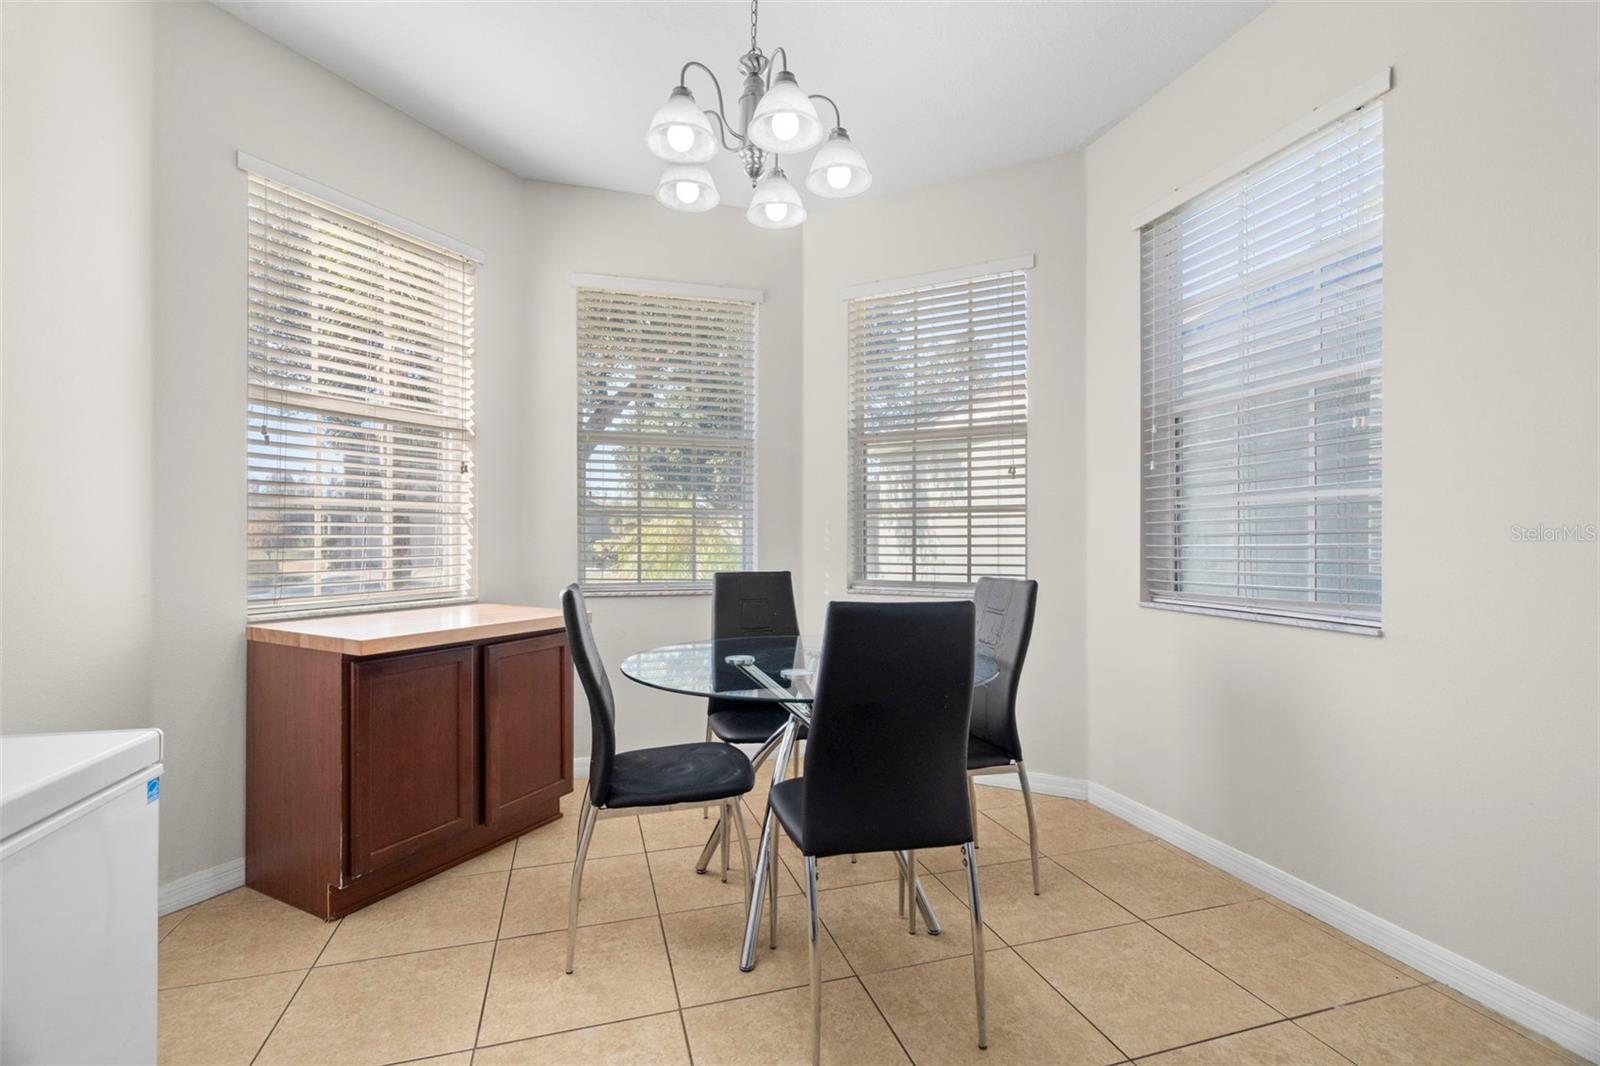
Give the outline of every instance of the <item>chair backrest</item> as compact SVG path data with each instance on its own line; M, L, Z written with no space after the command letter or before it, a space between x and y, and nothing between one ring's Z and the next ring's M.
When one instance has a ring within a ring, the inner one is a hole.
M752 636L799 636L799 630L790 571L736 571L715 573L713 577L713 639ZM729 710L749 710L753 705L747 702L712 699L708 701L708 713ZM745 676L735 667L719 663L716 668L729 674L719 681L738 682Z
M973 837L966 781L967 736L973 676L975 610L969 601L939 603L886 603L833 602L828 610L804 770L803 836L809 852L820 855L939 847L967 842Z
M589 791L591 802L596 806L604 806L609 797L611 769L616 750L614 698L604 666L594 641L583 594L577 583L567 586L562 595L562 609L569 652L589 705L592 741L589 769Z
M979 651L993 657L998 667L998 675L986 684L974 688L971 721L971 734L999 748L1016 760L1023 759L1016 721L1016 698L1034 619L1038 584L1034 580L982 577L977 581L974 596L976 611L976 640Z

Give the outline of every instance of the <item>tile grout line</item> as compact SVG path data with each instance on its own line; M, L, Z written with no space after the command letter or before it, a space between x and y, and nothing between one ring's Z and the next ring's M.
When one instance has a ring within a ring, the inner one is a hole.
M1289 1023L1298 1031L1304 1033L1328 1049L1339 1058L1356 1066L1355 1061L1315 1033L1298 1024L1298 1019L1290 1019Z
M694 1066L694 1052L688 1035L681 994L678 987L669 939L666 933L664 920L655 883L653 869L648 857L649 851L647 845L644 854L644 865L651 889L663 952L668 963L670 978L673 984L677 1018L684 1043L685 1052L689 1059L690 1066ZM633 820L639 824L641 843L644 843L643 825L637 816ZM742 818L742 812L736 810L734 816Z
M1214 972L1275 1014L1282 1020L1287 1020L1290 1016L1285 1012L1280 1010L1260 996L1253 992L1229 975L1156 926L1152 922L1141 919L1142 923Z
M496 931L490 958L490 966L487 974L481 999L479 1017L475 1026L469 1058L469 1062L474 1058L486 1011L487 1001L498 956L500 937L509 898L509 893L515 870L514 864L512 870L508 871L499 914L497 918ZM515 851L513 851L513 865L515 860Z
M909 1050L900 1034L872 993L865 980L859 976L855 978L857 984L861 987L876 1011L900 1047L908 1062L916 1066L916 1061L911 1055Z
M1013 952L1027 967L1068 1005L1078 1016L1082 1018L1115 1050L1122 1055L1124 1061L1132 1061L1132 1057L1115 1041L1083 1010L1079 1008L1066 993L1047 977L1021 952L1013 948Z
M1376 950L1352 938L1348 941L1335 936L1310 916L1298 911L1284 909L1293 906L1266 893L1256 898L1266 901L1275 908L1314 930L1348 947L1352 947L1369 958L1413 983L1412 988L1438 982L1424 981L1418 982L1408 974L1391 965L1392 960L1386 955L1374 954Z
M251 1058L251 1066L256 1062L302 989L314 969L343 922L343 917L334 923L334 928L322 945L312 963L304 972L295 990L288 999L254 1053Z
M474 1046L473 1051L504 1047L514 1044L543 1040L550 1037L567 1035L624 1023L665 1016L671 1014L682 1014L677 1008L661 1011L657 1011L628 1018L594 1023L543 1033L530 1037L520 1037ZM444 1054L459 1054L459 1052L445 1052ZM424 1059L436 1056L423 1056Z
M1140 1058L1149 1058L1185 1049L1199 1046L1283 1024L1292 1024L1292 1019L1281 1017L1277 1019L1249 1026L1186 1043L1150 1052Z

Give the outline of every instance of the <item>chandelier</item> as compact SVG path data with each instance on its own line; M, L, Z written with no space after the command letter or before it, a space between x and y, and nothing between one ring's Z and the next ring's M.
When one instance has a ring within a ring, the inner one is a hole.
M656 187L656 199L671 209L692 212L708 211L720 203L720 194L706 165L720 149L737 154L754 190L746 216L753 225L780 230L801 224L807 216L805 205L780 164L781 157L798 155L821 145L811 162L805 185L815 195L830 198L851 197L869 188L872 179L864 159L841 124L838 106L827 95L803 93L788 66L787 52L780 46L769 58L757 45L757 0L751 0L750 49L738 60L744 83L737 104L739 122L737 128L727 117L721 86L711 68L692 60L681 68L679 82L651 122L645 141L653 155L669 164ZM710 78L718 99L716 110L702 110L685 82L690 68L698 68ZM824 129L814 101L821 100L832 109L834 123L824 142Z

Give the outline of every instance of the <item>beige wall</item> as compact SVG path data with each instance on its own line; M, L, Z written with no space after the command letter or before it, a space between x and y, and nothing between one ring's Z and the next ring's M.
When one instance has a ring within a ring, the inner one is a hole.
M160 4L155 11L155 308L153 636L148 720L166 731L168 773L163 798L162 880L209 868L243 855L245 538L244 435L246 277L245 176L235 163L240 149L481 248L477 331L479 580L485 598L522 595L520 515L514 505L529 444L516 397L526 377L523 294L523 183L286 49L208 4Z
M1591 1016L1600 1014L1597 747L1597 548L1592 544L1516 544L1510 526L1596 522L1597 9L1592 5L1286 4L1273 7L1087 149L1088 704L1091 778ZM1389 64L1396 84L1386 100L1384 637L1372 638L1154 611L1138 608L1139 249L1131 221L1161 196L1211 171Z
M150 485L152 336L150 305L151 89L151 12L147 6L0 5L0 133L3 156L3 377L3 561L0 565L0 712L6 732L129 727L148 723L152 518Z
M1018 711L1027 760L1032 772L1081 777L1086 769L1084 701L1083 323L1083 175L1081 154L1073 154L923 190L816 211L804 225L804 395L803 602L810 627L820 628L827 601L847 597L848 392L844 287L960 267L1032 253L1037 261L1029 279L1029 355L1028 544L1030 573L1042 583L1029 670L1025 671Z
M522 182L206 4L5 5L5 232L4 585L4 728L11 732L155 725L167 731L161 875L165 882L239 859L244 851L244 466L245 178L235 159L239 149L481 248L476 358L479 592L483 599L553 604L575 572L575 272L615 273L768 289L761 319L762 565L797 566L799 454L781 444L798 433L800 237L750 228L734 208L696 217L672 216L644 197ZM626 653L707 629L707 596L595 601L596 626L612 665ZM704 706L647 694L618 679L629 745L699 738ZM581 698L579 753L588 751Z

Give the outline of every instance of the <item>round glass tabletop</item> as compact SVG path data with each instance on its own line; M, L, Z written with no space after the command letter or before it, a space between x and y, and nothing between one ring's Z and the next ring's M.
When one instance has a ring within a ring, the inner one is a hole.
M636 653L621 662L621 672L632 680L650 687L687 695L756 702L812 703L811 685L820 656L821 639L814 636L765 636L729 638L663 646ZM999 673L993 658L980 654L974 658L974 685L986 684ZM765 687L728 659L744 658L784 690L781 694Z

